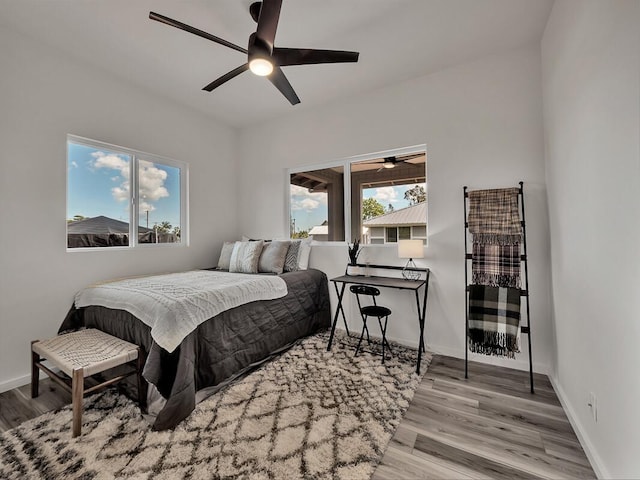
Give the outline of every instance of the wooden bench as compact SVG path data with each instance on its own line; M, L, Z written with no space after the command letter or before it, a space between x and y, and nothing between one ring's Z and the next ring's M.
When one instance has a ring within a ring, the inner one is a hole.
M138 400L142 410L146 404L146 383L142 377L142 370L144 359L140 347L96 329L86 329L61 335L42 341L36 340L31 343L32 371L31 395L33 399L39 395L39 370L43 371L53 380L71 393L73 418L72 429L74 437L80 435L81 431L84 395L91 393L101 388L117 382L133 374L137 374ZM132 370L108 379L85 390L85 379L115 367L132 363ZM56 373L42 363L46 360L66 375Z

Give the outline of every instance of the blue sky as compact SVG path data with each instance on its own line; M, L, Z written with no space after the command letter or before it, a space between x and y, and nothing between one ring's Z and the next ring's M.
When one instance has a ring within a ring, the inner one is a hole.
M91 217L102 215L129 223L129 197L131 156L69 142L68 155L68 181L67 218L72 218L76 215ZM139 159L140 225L146 225L146 211L149 211L149 226L153 228L154 222L168 221L174 226L180 225L180 169Z
M307 189L299 186L291 185L291 215L295 220L296 231L304 230L308 230L316 225L321 225L323 221L327 220L328 213L327 208L327 197L326 193L309 193ZM363 189L362 195L364 200L368 198L376 198L386 209L390 203L397 210L409 206L409 202L404 199L404 193L418 184L408 184L406 185ZM418 185L426 185L422 183Z

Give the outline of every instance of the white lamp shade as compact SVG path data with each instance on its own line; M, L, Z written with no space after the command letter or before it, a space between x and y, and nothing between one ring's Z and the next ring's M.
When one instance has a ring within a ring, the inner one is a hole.
M398 258L424 258L424 245L422 240L416 239L418 240L398 240Z

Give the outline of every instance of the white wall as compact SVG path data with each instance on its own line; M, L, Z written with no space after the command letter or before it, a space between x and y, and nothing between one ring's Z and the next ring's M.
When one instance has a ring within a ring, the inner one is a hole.
M285 195L285 169L383 150L426 143L428 160L429 243L423 263L432 269L427 322L427 344L434 351L464 357L464 264L462 187L481 188L516 186L521 179L525 182L530 262L534 359L538 370L546 370L551 364L551 353L548 224L544 181L543 140L539 45L487 58L306 112L296 112L283 119L245 129L241 132L240 151L239 190L244 192L249 185L255 195L242 195L239 200L240 230L246 235L269 237L286 235L285 227L288 216L283 207ZM416 346L417 328L415 300L409 293L385 292L385 302L394 312L389 328L390 336ZM333 276L343 273L347 255L345 245L314 247L310 263ZM394 248L368 247L370 263L401 264ZM516 361L499 361L482 355L474 358L528 369L526 348Z
M640 216L638 197L640 188L640 1L557 0L542 41L545 135L547 154L546 167L549 203L557 366L553 374L558 390L599 475L608 478L640 478L640 383L638 369L640 365L640 248ZM587 403L589 391L597 396L597 424L592 418Z
M29 371L29 340L55 335L78 289L97 280L130 275L210 266L215 264L222 240L236 232L234 155L237 137L235 132L197 113L172 104L113 78L110 74L82 66L46 46L0 27L0 56L2 63L0 78L0 276L0 391L22 384ZM66 252L66 133L71 133L184 161L190 163L191 245L186 248L150 248L136 251Z

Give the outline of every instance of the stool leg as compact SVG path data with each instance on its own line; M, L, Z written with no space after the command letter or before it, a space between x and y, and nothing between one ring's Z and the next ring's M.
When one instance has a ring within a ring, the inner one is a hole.
M382 332L382 362L384 365L385 359L385 344L389 344L388 343L386 339L386 333L388 318L386 315L384 324L384 328L381 328ZM379 318L380 323L381 323L381 319Z
M356 350L354 356L357 356L358 353L364 336L365 330L367 329L366 322L366 316L363 316L363 327Z
M147 385L146 381L142 375L144 364L144 360L142 352L142 348L138 347L138 355L136 363L137 373L138 400L140 408L143 413L147 413Z
M393 352L388 341L384 336L383 328L381 320L381 317L378 317L378 319L380 330L383 334L383 344L386 344L386 348L388 349L390 354L393 355ZM384 328L384 331L386 331L386 325ZM385 321L385 326L386 324L386 319Z
M33 351L33 344L37 342L32 340L31 345L31 398L36 398L39 394L39 369L36 363L40 361L40 355Z
M75 437L79 436L81 432L83 406L84 384L84 380L83 369L81 368L73 371L72 380L72 425L72 436Z

